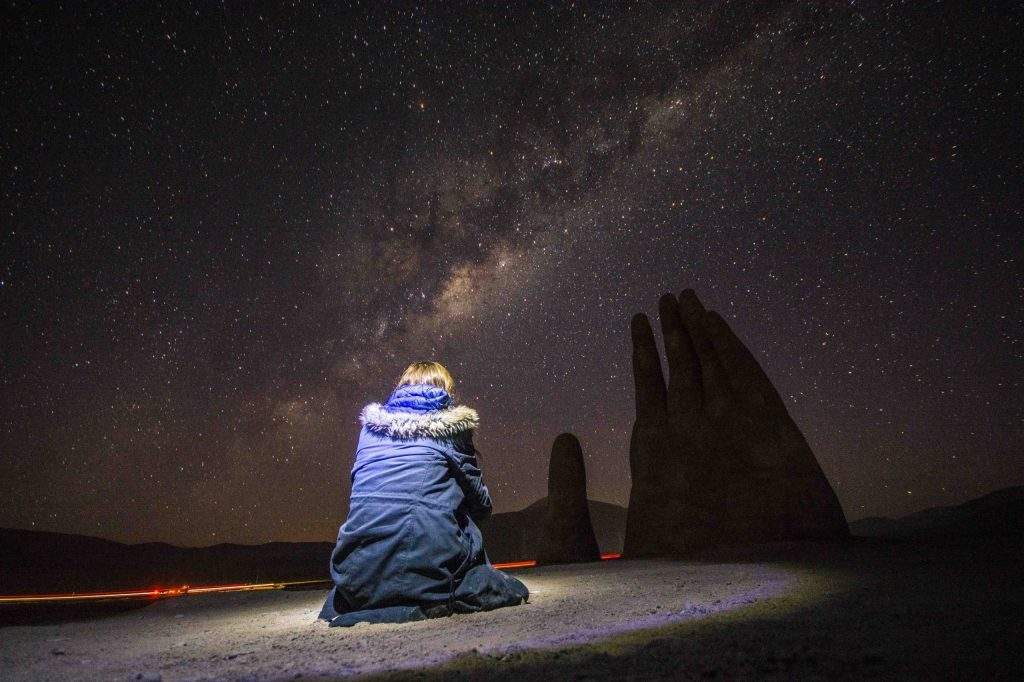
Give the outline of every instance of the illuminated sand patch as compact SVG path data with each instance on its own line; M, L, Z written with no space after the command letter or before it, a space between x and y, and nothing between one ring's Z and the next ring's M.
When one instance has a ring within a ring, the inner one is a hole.
M618 634L701 618L725 611L736 611L785 593L799 580L796 571L769 564L703 564L660 560L624 561L533 568L516 574L531 590L531 603L522 606L420 622L330 628L316 617L326 591L214 594L162 601L140 610L98 620L57 625L4 628L0 678L80 677L129 678L141 673L167 680L215 677L230 679L278 679L302 676L346 675L438 665L467 652L499 656L527 649L575 646Z

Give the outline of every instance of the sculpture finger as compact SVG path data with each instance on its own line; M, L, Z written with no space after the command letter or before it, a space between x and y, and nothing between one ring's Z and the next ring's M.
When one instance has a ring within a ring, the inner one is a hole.
M696 354L699 360L704 411L715 416L723 414L729 398L729 388L726 375L706 327L704 307L690 288L680 294L679 307L684 326L691 340Z
M761 366L743 342L739 339L725 320L716 311L709 311L706 315L706 327L727 375L729 383L735 396L749 403L776 406L783 403L781 398Z
M657 348L649 321L644 313L636 313L631 319L631 331L633 351L633 372L634 376L637 420L646 417L663 415L666 410L666 389Z
M581 502L586 506L586 477L584 459L581 446L574 434L566 432L556 437L551 449L548 477L548 495L549 503L554 500L560 501L564 506L571 507L573 502Z
M702 394L699 362L691 340L683 325L678 302L674 295L666 293L659 300L659 315L669 371L667 402L670 411L688 412L699 409L702 402Z

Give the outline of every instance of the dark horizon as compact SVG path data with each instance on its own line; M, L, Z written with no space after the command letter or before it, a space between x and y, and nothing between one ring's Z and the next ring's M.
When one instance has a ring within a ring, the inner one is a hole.
M897 517L868 516L857 518L847 518L854 536L865 537L872 537L874 533L863 535L855 531L859 526L866 530L870 527L864 523L879 520L890 520L897 521L906 519L910 517L917 517L920 513L950 508L977 501L983 498L987 498L994 494L1009 491L1020 492L1024 491L1024 486L1009 486L982 493L980 496L949 505L919 509ZM279 543L302 543L321 544L332 547L336 539L332 538L302 540L269 540L253 543L240 543L228 541L223 541L194 545L180 545L158 541L148 541L126 542L87 533L73 535L107 541L119 542L128 545L156 543L166 544L183 549L200 549L223 545L238 545L249 546ZM502 547L512 535L501 535L502 529L492 530L490 544L496 544ZM0 527L0 531L21 531L66 534L65 532L49 530L43 531L33 528L22 528ZM500 516L519 513L531 507L542 499L532 501L521 508L496 513L495 516ZM994 535L998 537L999 530L993 530L984 526L978 526L979 537L987 538ZM614 505L623 511L622 521L624 525L626 506L590 498L591 503ZM960 529L956 529L938 537L955 539L960 539ZM613 556L618 557L620 548L618 543L611 547ZM602 554L609 548L602 544L600 546ZM880 537L890 539L894 536L882 535ZM501 527L508 526L504 522ZM489 548L489 554L493 551Z
M544 496L550 445L560 432L572 431L583 445L590 499L626 506L629 490L628 441L634 413L628 319L640 310L657 323L657 296L690 287L725 317L761 361L812 448L851 521L961 503L1024 481L1021 294L1022 152L1019 10L809 5L792 2L665 7L645 2L565 7L393 7L374 4L290 9L231 2L207 6L146 5L75 10L11 3L3 89L4 229L0 235L0 370L0 526L91 535L126 542L161 541L184 546L333 539L344 517L360 407L386 398L407 363L434 358L453 371L458 399L481 413L476 445L497 512L518 510Z

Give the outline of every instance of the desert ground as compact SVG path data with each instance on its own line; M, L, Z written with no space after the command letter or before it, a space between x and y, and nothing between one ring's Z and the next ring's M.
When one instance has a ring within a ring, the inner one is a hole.
M49 624L8 626L0 629L0 679L218 679L261 680L358 676L376 679L652 679L761 677L842 678L888 677L965 678L1019 678L1024 672L1021 617L1024 601L1020 567L1021 544L1003 539L971 544L912 544L861 540L845 545L792 545L729 551L690 560L639 559L531 568L515 572L531 589L531 602L521 606L419 622L334 628L316 619L325 591L281 591L199 595L162 600L145 607L98 618Z

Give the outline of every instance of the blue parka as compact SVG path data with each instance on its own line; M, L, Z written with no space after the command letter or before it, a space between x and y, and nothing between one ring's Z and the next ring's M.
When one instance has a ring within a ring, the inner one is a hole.
M395 622L494 609L526 602L530 593L523 583L490 565L477 523L491 514L491 498L482 478L471 436L479 421L476 411L464 405L451 405L451 397L444 389L430 385L405 385L395 390L385 404L369 403L360 414L362 425L352 472L350 508L331 556L330 573L334 584L318 616L342 627L360 622Z

